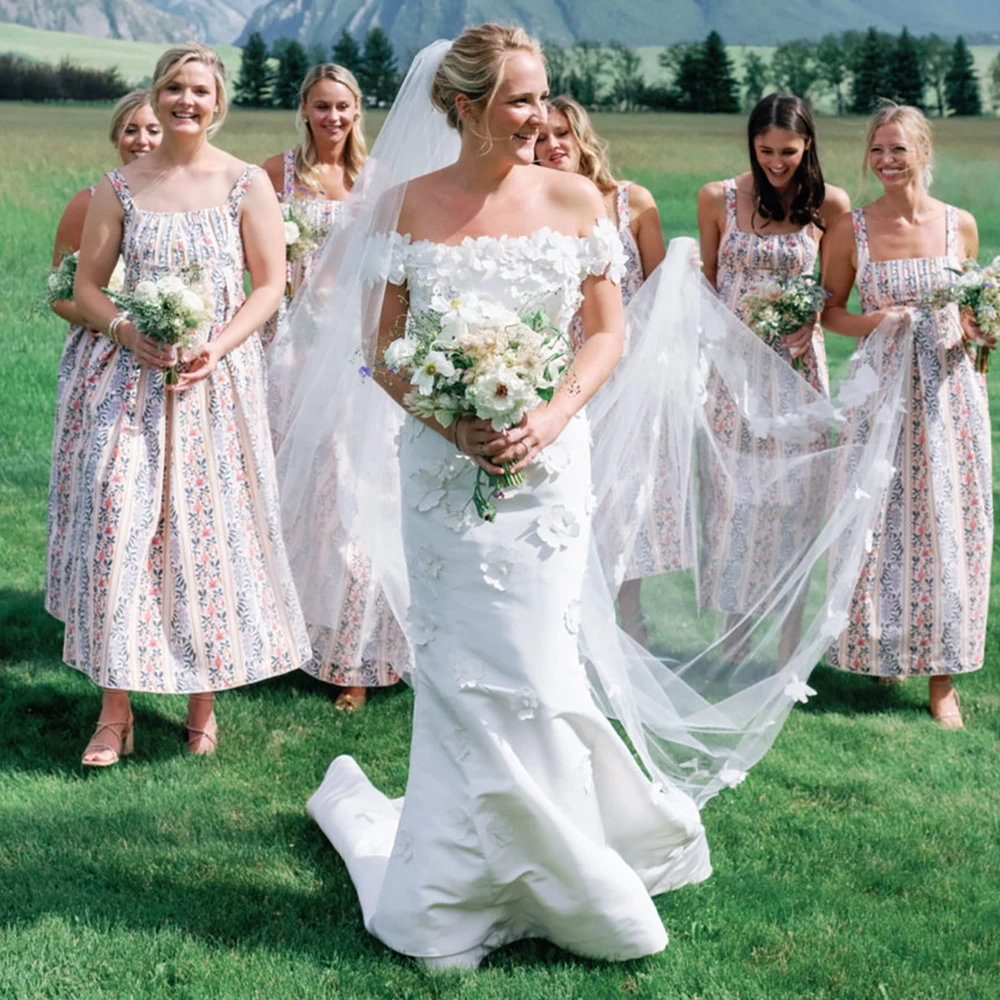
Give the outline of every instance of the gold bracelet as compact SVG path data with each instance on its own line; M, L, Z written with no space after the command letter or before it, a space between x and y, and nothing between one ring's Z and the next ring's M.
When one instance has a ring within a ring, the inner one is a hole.
M117 331L119 325L128 318L127 312L121 312L112 318L108 326L106 335L115 345L120 345L120 340Z
M453 427L453 443L457 450L461 451L458 441L458 430L460 421L464 418L460 416L455 419Z

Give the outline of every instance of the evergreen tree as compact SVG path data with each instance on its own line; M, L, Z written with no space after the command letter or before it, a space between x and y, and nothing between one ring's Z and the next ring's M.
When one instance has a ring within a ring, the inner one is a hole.
M805 41L783 42L776 47L771 63L772 74L776 84L780 90L794 94L807 102L811 99L811 92L820 78L820 74L815 57L813 44Z
M904 25L893 49L889 67L890 92L892 99L898 103L918 107L923 107L924 87L923 61L916 42Z
M822 38L815 50L815 63L819 82L832 92L835 97L838 117L845 113L845 101L843 89L847 74L848 60L847 50L841 40L834 35L828 34Z
M739 89L732 62L722 39L718 32L712 31L706 38L700 53L703 69L704 98L700 110L712 113L735 113L740 110Z
M400 83L394 48L386 33L378 26L370 29L366 35L362 60L361 85L368 99L377 106L389 105L394 98Z
M609 67L611 75L611 100L622 110L632 110L640 103L644 89L644 79L642 73L641 60L637 53L620 42L612 42L609 47Z
M963 38L959 35L952 51L952 61L945 80L946 97L948 106L955 115L963 116L980 115L982 110L979 84L972 55Z
M262 107L270 105L271 101L270 89L272 81L272 71L268 61L267 47L260 32L252 32L243 48L238 80L235 89L234 101L238 105L252 107Z
M363 58L361 49L354 37L345 29L333 47L331 58L333 62L347 69L360 80L363 75Z
M577 101L587 107L597 105L601 98L603 87L603 77L608 63L608 53L600 43L586 40L577 43L571 51L573 67L569 80L570 90Z
M885 37L874 28L869 28L860 46L857 50L852 68L853 72L852 93L850 111L855 114L868 115L873 111L879 99L888 95L890 88L888 76L889 48Z
M743 68L744 103L747 110L751 110L762 98L767 87L769 78L769 63L755 52L751 51L745 57Z
M989 71L988 86L991 107L995 114L1000 114L1000 54L999 52L989 67Z
M938 35L932 34L921 40L920 46L922 55L923 74L926 84L933 89L939 116L943 117L945 113L945 85L952 58L952 46Z
M289 109L298 107L300 100L300 87L310 67L308 53L298 40L281 39L282 45L274 45L278 52L278 66L274 86L274 102L276 106Z
M308 49L308 59L310 67L327 63L327 54L325 46L316 42Z
M679 110L696 112L705 110L705 95L707 90L705 76L705 63L701 44L681 44L673 45L661 55L661 64L673 68L673 88L676 106Z
M544 43L543 52L547 67L547 73L551 95L560 95L570 93L571 62L569 53L565 48L551 43Z

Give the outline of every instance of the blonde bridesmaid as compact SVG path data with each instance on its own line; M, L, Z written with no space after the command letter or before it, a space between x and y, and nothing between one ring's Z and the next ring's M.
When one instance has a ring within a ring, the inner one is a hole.
M356 79L348 69L335 64L322 64L312 67L302 83L297 118L299 141L295 148L265 160L263 166L287 215L302 224L302 245L289 247L285 292L278 312L269 320L260 333L266 349L284 324L288 307L300 287L308 278L323 240L342 216L346 200L366 160L367 150L364 135L362 94Z
M944 728L964 727L952 676L978 670L983 664L993 542L993 501L991 434L985 377L975 371L973 340L984 335L952 305L932 305L936 293L954 282L962 261L977 256L979 244L976 220L967 212L934 199L929 192L933 150L930 124L919 109L887 103L869 121L864 164L883 186L882 196L840 220L831 231L823 281L831 296L823 316L824 327L847 337L865 338L894 311L908 314L913 350L907 407L885 505L852 600L848 626L827 655L827 663L844 670L885 679L928 676L931 715ZM848 296L856 285L863 314L848 311Z
M547 101L547 118L538 135L535 146L536 161L540 166L587 176L600 189L609 217L615 222L625 253L625 270L621 285L623 302L626 306L666 255L658 207L651 193L636 183L616 179L611 170L607 145L596 133L585 108L569 96L558 96ZM678 501L667 483L658 482L646 521L635 542L635 556L619 593L619 607L624 628L643 645L648 642L640 602L641 577L681 568L680 535L677 524ZM570 335L578 349L582 343L582 325L578 315L571 326Z
M311 653L283 546L266 405L262 347L255 333L280 302L284 281L281 210L264 172L214 147L210 140L226 118L227 100L224 68L215 51L194 42L168 49L156 64L151 103L164 131L160 147L134 163L108 174L98 185L85 223L74 296L86 324L102 332L88 353L86 378L94 385L89 430L73 517L75 538L63 659L103 688L102 712L82 763L106 767L133 750L133 726L129 691L187 694L187 738L191 753L212 753L217 741L213 694L296 669ZM125 262L124 288L133 290L140 280L172 274L183 278L197 268L211 296L212 318L198 346L182 355L145 337L102 291L120 254ZM168 389L161 369L179 363L180 381ZM244 294L244 268L249 269L252 292Z
M66 579L71 543L69 532L77 457L84 434L84 397L87 390L82 364L93 338L100 335L86 327L77 305L70 299L51 302L51 310L70 324L59 365L49 493L45 601L46 611L65 622ZM150 106L148 90L135 90L121 98L113 109L109 137L123 166L144 155L159 145L162 129ZM68 204L57 227L52 264L57 268L64 255L79 251L85 218L95 189L92 185L77 193Z

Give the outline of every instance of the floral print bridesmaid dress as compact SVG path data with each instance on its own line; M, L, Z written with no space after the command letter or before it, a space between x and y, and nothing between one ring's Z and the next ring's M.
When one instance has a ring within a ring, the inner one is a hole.
M709 481L716 476L736 483L736 489L703 490L702 516L705 545L702 570L702 598L709 608L737 613L746 612L762 598L761 582L778 578L780 566L793 558L798 540L782 535L780 506L771 517L759 497L748 496L744 505L739 494L739 483L747 479L738 472L741 463L754 460L771 461L772 449L783 446L755 437L742 419L727 389L713 378L709 383L708 412L719 439L733 443L726 453L701 454L701 465ZM726 227L719 246L716 284L720 298L737 317L745 321L747 299L775 280L813 273L817 263L821 233L812 223L792 233L763 235L739 229L737 221L737 186L735 178L723 182L726 211ZM822 332L817 331L802 358L801 376L816 390L829 396L829 378ZM809 484L784 482L781 491L809 489ZM783 345L777 352L790 364L793 358ZM715 502L715 496L729 496L725 505ZM816 442L818 447L826 446L826 440Z
M66 604L65 661L105 688L167 693L217 692L298 668L311 652L284 549L279 522L276 480L266 412L262 347L253 336L224 356L209 377L181 393L165 392L162 372L139 366L132 351L102 336L93 340L86 367L87 439L80 451L69 543L72 555ZM214 314L207 337L218 337L244 301L244 252L239 226L241 202L259 167L247 167L222 206L183 212L153 212L136 207L121 170L107 175L124 208L125 289L133 289L139 281L197 267L210 290Z
M895 471L878 527L869 538L868 554L851 602L848 626L826 656L828 664L852 672L881 676L949 674L977 670L983 663L993 538L993 514L991 434L985 376L975 373L973 353L963 342L957 306L929 306L934 293L954 281L960 265L957 209L946 207L946 256L872 261L864 208L852 213L858 258L857 287L865 314L900 305L913 308L913 353L908 407L894 461Z

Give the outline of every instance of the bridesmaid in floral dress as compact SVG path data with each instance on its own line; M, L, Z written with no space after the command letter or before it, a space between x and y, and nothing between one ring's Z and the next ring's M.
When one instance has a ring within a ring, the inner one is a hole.
M57 300L51 303L52 311L70 324L59 365L49 495L45 601L46 610L57 619L65 621L66 576L69 563L68 533L74 489L73 471L84 434L84 395L87 389L82 366L92 340L99 335L84 324L82 315L72 300ZM162 129L152 110L149 91L135 90L121 98L113 110L110 131L110 142L115 146L122 164L128 164L156 147L160 143ZM84 222L95 188L91 186L77 193L66 207L57 228L52 267L58 267L64 255L79 251Z
M827 654L827 662L843 670L882 678L929 677L930 711L943 728L964 727L952 675L979 669L983 663L993 538L991 436L985 376L975 373L973 339L985 339L974 323L960 318L956 305L931 306L935 293L953 282L962 261L979 253L975 218L928 195L933 140L927 119L916 108L887 104L871 118L864 161L883 185L883 196L839 221L831 231L823 282L832 295L823 316L824 325L840 335L865 338L893 312L905 312L912 323L913 353L909 399L885 506L853 596L847 628ZM856 283L864 315L849 313L846 300Z
M87 361L89 432L82 456L71 526L72 550L64 659L103 687L102 713L82 763L107 767L132 750L132 718L128 691L188 694L188 746L194 754L212 753L216 745L213 693L297 669L311 652L282 542L266 405L262 347L254 333L278 305L284 280L280 208L264 173L213 147L208 139L223 122L227 106L224 69L215 51L194 42L168 49L156 65L152 104L165 132L161 147L125 169L113 171L98 185L84 230L74 296L88 325L107 334L94 339ZM185 278L196 268L209 292L214 314L204 340L183 356L144 337L102 292L120 251L125 260L125 289L134 289L140 280L171 274ZM180 363L180 383L166 389L161 368ZM244 297L244 267L250 269L253 291Z
M570 96L558 96L547 101L547 121L538 134L535 147L535 159L541 166L582 175L593 181L602 193L609 216L615 220L625 253L626 267L621 284L623 302L626 306L646 279L661 263L666 253L658 208L652 194L639 184L615 179L610 168L607 144L597 136L586 110ZM624 628L643 645L648 644L640 600L641 577L681 569L680 534L677 525L678 500L667 482L657 483L646 521L635 540L635 554L619 594L619 607ZM571 324L570 335L576 349L582 344L582 324L578 315Z
M315 65L302 83L298 116L301 138L297 147L265 161L263 165L286 211L300 227L324 238L344 214L345 202L368 155L363 132L362 95L352 72L336 64ZM315 654L302 668L321 681L341 689L334 703L339 710L353 712L363 708L369 688L394 685L399 679L397 670L410 659L405 638L386 604L378 611L382 624L376 643L361 649L358 624L363 618L369 562L360 552L352 560L352 578L344 611L337 628L308 625ZM289 247L286 290L279 310L260 332L266 349L284 333L288 308L302 284L307 281L321 245L315 240L311 246ZM269 387L274 400L284 387L276 382Z
M815 128L807 105L795 95L776 93L763 98L751 113L748 124L750 171L737 177L704 185L698 197L698 220L704 274L731 311L742 320L746 314L746 299L771 281L814 272L832 222L851 209L846 192L824 182L817 149ZM707 606L730 613L734 622L758 601L757 579L776 579L776 568L785 557L773 523L758 515L748 531L737 509L720 509L708 499L701 514L708 551L701 593ZM829 394L829 378L821 328L815 320L786 338L779 352L788 362L800 358L803 377L818 391ZM742 439L733 449L733 459L760 446L737 419L731 402L709 386L714 421ZM787 621L783 644L787 656L798 642L795 616ZM718 456L701 456L709 476L717 472ZM775 571L756 572L764 563Z
M355 76L343 66L323 63L312 68L302 82L297 120L301 140L294 149L269 158L262 164L287 215L299 223L302 232L300 242L287 247L288 256L285 293L278 311L260 331L266 349L283 326L288 307L300 287L308 278L323 240L342 215L345 202L368 155L364 136L362 96Z

